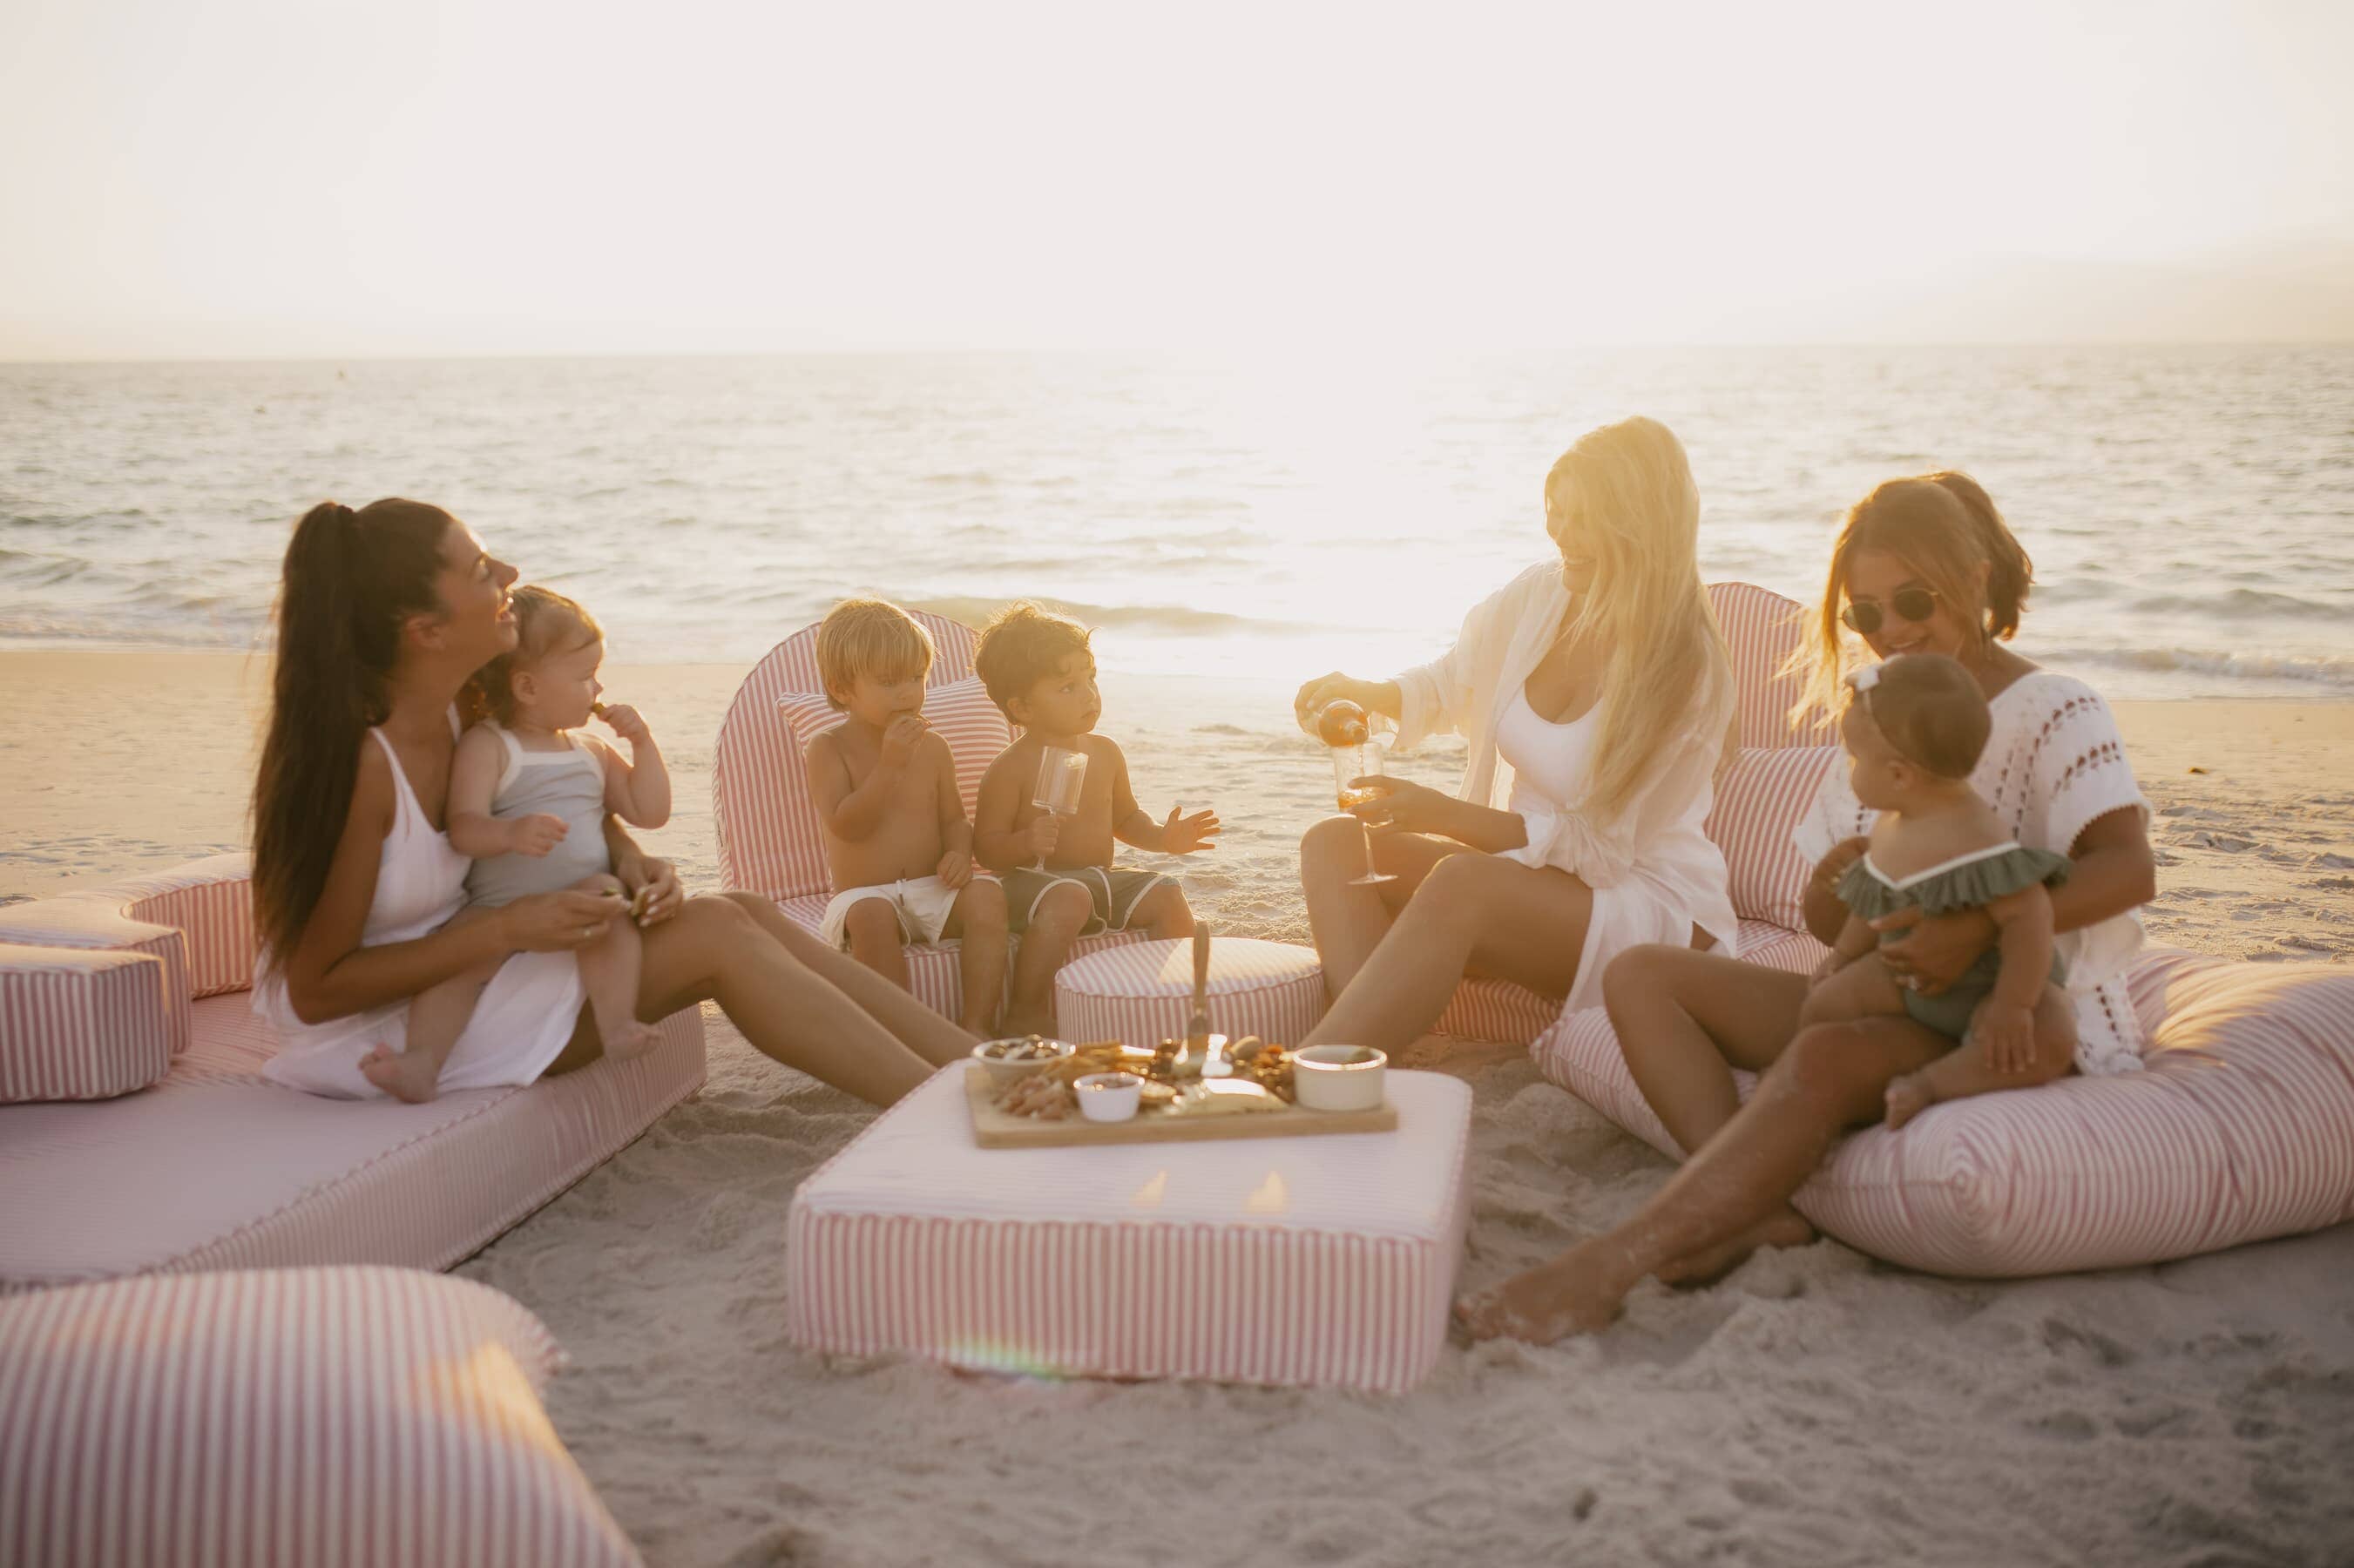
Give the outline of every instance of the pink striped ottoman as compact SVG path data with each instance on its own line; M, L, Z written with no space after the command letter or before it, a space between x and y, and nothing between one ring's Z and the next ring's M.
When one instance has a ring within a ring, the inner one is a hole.
M1055 978L1055 1007L1058 1027L1066 1038L1080 1041L1119 1040L1145 1045L1182 1034L1190 1015L1193 983L1192 942L1183 939L1144 942L1093 954L1066 964ZM1214 939L1208 989L1211 1027L1236 1039L1250 1033L1288 1044L1298 1043L1320 1021L1327 1003L1320 959L1312 949L1265 940L1230 938Z
M1441 1346L1467 1225L1469 1087L1446 1075L1391 1070L1387 1085L1401 1124L1391 1133L982 1151L973 1142L961 1067L950 1067L900 1102L799 1187L788 1219L787 1328L795 1343L814 1351L862 1355L899 1351L971 1369L1044 1374L1192 1378L1271 1384L1336 1384L1390 1393L1410 1390L1430 1369Z

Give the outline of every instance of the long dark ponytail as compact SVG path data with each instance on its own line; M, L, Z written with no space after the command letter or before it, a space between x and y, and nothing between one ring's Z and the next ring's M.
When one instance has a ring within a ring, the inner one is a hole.
M253 881L256 925L273 965L292 950L320 897L349 812L365 732L388 716L388 684L407 617L437 609L442 537L452 518L440 508L411 501L387 498L356 511L334 502L322 503L300 519L285 555L278 606L272 708L252 802Z

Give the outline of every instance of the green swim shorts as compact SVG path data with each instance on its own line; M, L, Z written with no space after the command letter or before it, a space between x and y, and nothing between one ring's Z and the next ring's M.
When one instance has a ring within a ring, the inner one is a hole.
M1082 935L1092 935L1107 930L1125 930L1140 901L1170 878L1162 874L1140 870L1087 866L1071 869L1039 870L1024 868L1003 873L1002 878L1008 903L1010 929L1016 934L1024 930L1042 896L1055 885L1067 882L1086 888L1094 912Z

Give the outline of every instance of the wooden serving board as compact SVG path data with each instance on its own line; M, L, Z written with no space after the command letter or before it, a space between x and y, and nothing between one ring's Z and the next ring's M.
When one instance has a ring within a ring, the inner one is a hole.
M994 1106L990 1070L975 1063L967 1066L967 1090L976 1144L984 1149L1031 1148L1318 1135L1394 1130L1398 1113L1389 1103L1363 1111L1319 1111L1292 1106L1278 1112L1239 1113L1205 1117L1182 1117L1146 1107L1129 1121L1114 1123L1089 1122L1076 1112L1063 1120L1042 1120L1013 1116Z

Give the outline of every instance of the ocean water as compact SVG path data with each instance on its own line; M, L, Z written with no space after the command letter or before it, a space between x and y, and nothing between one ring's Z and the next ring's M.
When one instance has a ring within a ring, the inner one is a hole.
M1214 364L1107 357L904 356L0 366L0 643L249 648L261 641L291 522L313 501L403 493L447 504L525 573L588 602L624 661L748 661L849 592L868 591L972 618L1013 596L1058 600L1097 626L1102 662L1133 672L1300 677L1331 668L1379 674L1444 648L1467 607L1523 564L1545 557L1540 486L1552 460L1584 429L1636 411L1664 419L1685 440L1703 492L1703 568L1802 598L1816 590L1841 510L1879 479L1950 464L1984 481L2036 558L2039 582L2020 648L2120 696L2354 694L2354 344L2311 347L1620 350L1504 361Z

